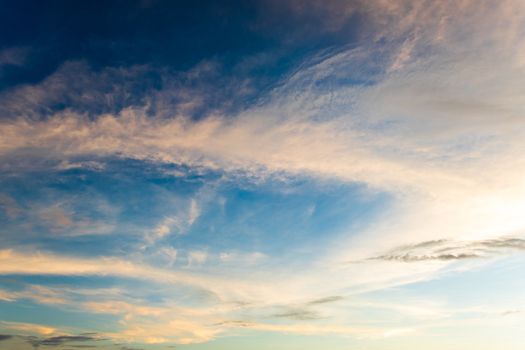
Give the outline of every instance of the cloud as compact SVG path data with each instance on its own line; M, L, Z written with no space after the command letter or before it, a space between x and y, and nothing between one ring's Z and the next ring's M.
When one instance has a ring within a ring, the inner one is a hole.
M152 243L163 238L171 233L171 226L175 226L178 222L177 218L172 217L168 217L164 219L158 225L151 233L146 236L146 240L151 244Z
M430 241L399 247L386 254L375 257L373 259L409 262L414 262L434 260L447 261L481 258L494 256L511 251L521 251L525 250L525 240L518 238L503 238L499 239L476 241L454 241L444 240Z
M175 248L167 246L168 247L163 247L158 250L158 252L161 256L166 262L168 266L173 266L177 259L178 252Z
M70 216L64 209L59 206L55 205L55 206L47 208L42 208L39 213L39 217L50 225L52 229L58 229L67 228L72 225L72 221Z
M14 300L19 299L31 299L39 303L46 304L66 304L67 300L62 293L56 290L48 288L38 285L32 285L21 291L13 291L9 292L10 297Z
M317 312L310 310L302 309L304 310L298 309L294 310L290 310L282 313L272 314L273 317L290 319L293 320L305 321L306 320L313 320L321 318L321 317Z
M34 349L38 349L40 346L53 347L62 347L67 346L71 348L85 349L92 348L104 347L104 341L109 340L99 334L94 332L84 333L79 333L75 335L59 332L55 329L51 332L42 332L46 327L41 325L9 322L4 322L0 322L0 327L4 329L10 329L22 332L22 334L0 334L0 342L11 339L20 339L30 344ZM77 344L79 343L89 343L87 344ZM40 335L33 335L36 333Z
M29 49L26 47L13 47L0 50L0 69L4 67L1 66L8 65L21 66L25 64L27 57L29 53Z
M84 344L80 345L67 345L74 348L81 348L79 349L86 348L95 348L98 346L94 345L87 345Z
M15 274L57 275L68 276L82 275L120 276L130 278L136 278L176 284L180 283L207 290L213 290L219 293L220 286L225 287L229 290L230 286L250 285L249 283L232 280L225 282L229 279L222 280L211 276L200 276L177 271L161 269L142 264L138 264L113 257L102 258L83 259L40 253L26 254L10 250L0 250L0 274L4 275ZM201 251L193 251L189 257L189 263L199 264L204 262L207 257L206 253Z
M77 275L88 276L93 275L120 276L154 282L168 292L169 297L163 302L152 305L141 297L130 297L135 294L142 295L140 284L134 290L124 293L108 290L81 290L74 288L53 288L38 286L8 294L11 298L29 298L38 302L59 305L67 310L80 310L84 312L115 315L120 317L120 332L105 334L108 338L128 342L165 343L189 343L209 341L221 334L227 334L240 325L229 323L219 324L226 319L234 319L242 315L251 317L247 327L255 330L304 334L358 334L359 328L364 332L361 336L381 336L386 330L381 326L332 329L327 326L307 324L302 327L290 327L286 325L274 325L266 323L269 309L284 310L273 314L275 318L283 320L299 319L304 323L318 320L321 314L329 321L334 310L325 308L343 298L337 297L311 298L325 290L332 290L348 286L346 276L335 281L331 277L335 271L312 271L308 274L299 276L285 274L278 278L275 271L254 273L240 282L228 277L231 267L221 273L225 276L220 279L212 275L183 274L179 272L154 268L114 259L77 259L41 254L35 256L3 251L0 255L0 274ZM36 332L48 335L60 333L56 328L36 325L9 324L7 328L27 332ZM348 276L353 276L352 284L369 283L376 284L383 279L399 278L396 272L388 274L376 274L369 267L367 274L376 277L370 281L362 280L352 270ZM190 305L183 306L187 295L180 302L172 296L183 286L192 287ZM405 269L404 273L412 282L415 277L413 272ZM201 291L211 291L213 297L203 295ZM197 308L193 301L200 301ZM297 300L307 300L301 304ZM147 284L149 292L151 284Z
M79 335L75 336L71 336L67 335L69 336L57 336L46 338L39 340L39 345L54 346L58 346L65 345L69 343L97 341L99 338L92 336Z
M269 103L246 110L235 116L213 115L197 122L175 113L170 119L159 118L153 121L143 109L131 107L112 115L103 115L95 120L71 113L57 114L51 119L31 125L19 120L2 124L6 135L14 135L2 148L6 154L28 147L51 149L60 157L82 154L113 155L223 169L229 171L306 173L364 183L388 191L400 189L404 191L449 187L453 189L470 186L475 182L460 170L438 159L452 156L441 145L427 144L434 139L428 135L437 127L444 128L445 135L458 132L449 128L462 125L473 126L468 121L469 115L480 114L479 108L489 115L503 111L488 107L486 103L501 105L501 98L517 101L516 89L505 97L496 91L481 102L480 96L465 96L462 87L478 69L463 70L464 77L446 76L446 86L458 86L457 96L441 96L434 94L434 90L447 91L437 78L444 71L451 71L452 67L443 66L440 59L429 67L417 63L409 64L399 73L381 76L379 83L369 87L336 86L329 91L314 89L312 79L328 79L338 71L344 76L351 67L375 52L374 47L363 50L350 50L333 55L296 73L271 94ZM449 123L426 124L433 114L458 116ZM418 139L405 133L403 127L405 122L410 122L426 136ZM393 131L377 129L382 123L391 123ZM480 82L476 86L502 86L499 80L488 84ZM453 141L461 148L460 139L448 137L446 147ZM459 160L472 156L462 151L455 155ZM349 112L336 119L333 114L341 114L344 109ZM507 85L518 84L515 79L507 80ZM467 164L472 168L480 168L483 164ZM482 66L492 64L488 61L477 62ZM439 53L445 61L449 52ZM516 76L515 72L505 72L505 76ZM36 136L28 140L23 135ZM469 64L469 57L461 60ZM362 119L363 128L358 128Z
M14 322L0 321L0 327L3 329L7 329L22 332L33 334L47 335L51 335L57 333L57 329L52 327L43 325L28 323Z
M381 338L395 335L396 329L385 329L369 327L360 327L342 326L334 324L280 324L258 323L240 323L239 326L245 328L262 331L306 335L333 335L354 336L358 336L362 338ZM409 333L414 332L414 329L405 329L403 333Z
M190 200L182 204L180 203L175 203L174 205L176 209L174 214L164 217L151 232L146 233L145 237L146 245L142 248L145 248L149 245L153 245L157 242L160 241L173 233L180 235L187 233L200 215L201 210L195 198L191 198Z
M3 341L11 339L13 337L12 335L0 334L0 341Z
M346 299L342 296L330 296L316 299L315 299L305 303L286 306L284 311L275 313L271 316L277 318L283 318L293 320L301 321L316 320L326 318L326 316L324 316L316 309Z
M21 211L21 209L15 200L11 197L4 194L0 194L0 208L2 208L8 218L12 219L16 218L20 215Z
M60 170L82 169L85 169L93 171L103 171L105 168L105 164L97 161L87 161L69 162L68 160L64 160L59 164L57 168Z
M31 147L61 149L60 144L68 143L68 150L57 150L63 155L80 155L95 154L99 156L107 156L117 154L127 157L185 164L197 167L221 168L230 171L264 172L266 168L270 172L288 171L292 173L304 172L354 181L368 181L371 185L383 187L388 184L406 186L417 181L433 182L446 180L460 182L452 176L426 168L416 172L409 168L409 164L382 159L352 141L352 131L342 127L335 121L317 123L306 121L292 121L274 124L272 118L254 119L249 115L231 122L221 118L210 118L195 123L179 118L151 123L140 111L127 110L117 118L110 116L102 117L92 122L76 117L61 116L45 122L39 122L28 125L24 122L2 122L0 128L8 135L13 135L11 140L8 136L0 146L0 153L11 153L22 147ZM31 140L24 138L23 134L32 135ZM270 116L275 111L267 111ZM135 142L125 142L131 139Z
M0 290L0 300L3 301L11 301L15 300L8 291Z
M157 316L162 314L166 312L165 308L140 305L131 304L131 303L119 300L109 300L107 301L90 301L86 302L81 306L86 310L95 313L100 313L118 315L128 315L133 317L140 316Z
M412 262L432 260L439 260L443 261L456 260L478 258L481 256L474 254L468 254L463 253L459 254L444 254L425 256L427 255L419 256L411 256L407 255L401 256L382 256L377 259L392 260L398 260L406 262Z
M99 72L91 71L87 62L75 61L77 62L66 62L58 68L56 72L43 80L39 85L20 85L0 93L0 100L3 104L0 108L0 115L4 118L10 118L21 117L33 119L44 118L48 115L65 108L73 108L81 113L91 113L95 114L108 111L115 112L126 106L144 104L144 91L150 92L157 77L149 75L150 71L146 66L137 66L124 69L118 68L106 68Z
M202 265L203 264L207 261L208 257L208 253L205 251L190 251L188 254L187 260L188 266Z
M322 304L333 303L344 299L344 297L340 296L330 296L322 298L313 300L307 303L310 305L315 305Z
M97 342L105 339L100 337L95 333L84 333L86 334L74 335L60 335L49 337L43 338L35 336L19 336L23 339L28 343L35 349L37 349L41 346L60 347L64 346L68 346L74 348L96 348L96 345L78 345L74 343L93 342Z
M218 257L220 262L228 264L242 264L251 265L256 264L268 259L268 257L266 254L259 252L247 252L231 251L226 252L221 252Z
M197 219L200 215L201 210L200 209L195 199L192 199L190 202L190 206L188 211L188 215L187 224L189 226L193 225L193 224Z
M82 193L78 192L74 195L58 191L50 191L44 190L45 194L39 198L19 199L22 204L18 205L12 201L4 201L10 209L8 215L18 227L22 229L25 236L46 234L56 236L66 236L105 235L113 232L117 220L118 207L110 205L105 199L90 192Z

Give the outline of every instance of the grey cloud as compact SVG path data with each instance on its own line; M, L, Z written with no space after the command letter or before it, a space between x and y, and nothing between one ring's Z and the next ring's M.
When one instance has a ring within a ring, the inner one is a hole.
M31 344L34 349L38 349L38 348L40 345L40 340L38 337L34 336L18 336L28 342L30 344Z
M483 258L514 251L521 251L525 250L525 239L517 238L502 238L497 239L474 241L463 241L441 240L427 241L410 245L405 245L394 249L384 254L371 258L373 260L397 261L408 262L433 261L449 261L470 259Z
M447 254L427 255L413 256L409 254L402 255L384 255L376 258L383 260L394 260L407 262L411 262L431 260L439 260L443 261L454 260L470 259L475 258L480 258L481 256L474 254Z
M96 340L96 339L90 336L55 336L57 337L53 337L47 338L41 341L41 345L59 345L70 342L81 342L92 341Z
M214 326L221 326L225 325L230 326L245 328L249 327L253 324L249 322L241 320L228 320L224 321L214 324Z
M312 300L308 302L301 304L297 304L291 305L284 307L284 311L275 313L271 315L271 317L302 321L310 320L314 320L323 318L319 312L315 310L314 306L320 306L326 304L337 302L345 298L342 296L334 295Z
M66 345L74 347L79 347L69 343L84 342L93 342L103 340L102 338L96 337L96 333L87 333L85 334L70 336L65 335L63 336L56 336L45 338L40 338L33 336L28 336L22 337L36 349L41 346L59 346Z
M441 240L437 240L427 241L415 244L411 246L407 246L409 247L416 248L433 247L438 246L446 242L447 241L443 239Z
M483 246L490 248L509 248L514 249L525 250L525 239L513 238L509 238L511 239L502 239L488 240L480 242Z
M12 338L14 336L5 334L0 334L0 341L4 341Z
M306 320L310 320L319 319L322 317L316 312L311 310L305 309L293 309L282 313L278 313L271 316L278 318L283 318L302 321Z
M341 296L328 296L328 297L317 299L309 302L308 304L310 305L314 305L331 303L339 301L345 298Z
M77 348L95 348L98 346L94 345L69 345L70 347Z

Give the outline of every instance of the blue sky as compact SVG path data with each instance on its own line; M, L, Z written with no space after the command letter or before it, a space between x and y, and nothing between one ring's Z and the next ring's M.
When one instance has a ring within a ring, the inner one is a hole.
M215 349L466 349L522 349L525 305L523 276L525 243L524 127L525 7L519 0L490 1L386 0L192 1L0 1L0 190L0 346L15 350L88 348L114 350Z

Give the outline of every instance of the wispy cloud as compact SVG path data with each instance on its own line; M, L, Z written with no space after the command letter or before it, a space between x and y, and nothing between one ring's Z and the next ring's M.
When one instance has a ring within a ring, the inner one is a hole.
M13 219L19 216L21 212L21 208L20 207L13 198L4 194L3 194L1 195L0 196L0 208L2 208L5 213L9 218Z
M313 300L307 303L310 305L317 305L322 304L333 303L344 299L344 297L342 296L330 296L322 298Z
M317 312L310 310L302 309L297 309L293 310L290 310L272 315L273 317L290 319L293 320L305 321L306 320L313 320L317 319L322 318Z
M11 250L2 250L0 253L0 260L2 263L0 269L0 274L16 274L73 275L98 275L121 276L131 278L141 277L145 279L173 283L182 283L205 289L214 285L218 288L222 284L219 278L211 277L202 277L178 271L165 270L112 257L104 258L83 259L39 253L35 254L25 254ZM203 252L194 252L194 262L204 262L206 256Z
M186 210L180 210L174 215L165 217L151 232L147 233L145 239L148 244L152 244L159 240L160 240L173 233L179 234L185 234L191 227L198 218L200 214L200 210L199 206L194 198L190 199Z
M58 329L43 325L29 323L13 322L0 321L0 328L6 329L33 334L48 335L52 335L56 333Z
M373 258L373 259L412 262L436 260L448 261L468 259L493 257L503 253L507 253L510 251L521 251L525 250L525 240L518 238L502 238L498 239L477 241L456 241L444 240L430 241L399 247L385 254Z
M7 48L0 50L0 70L3 65L9 65L20 66L25 64L28 55L30 51L28 47L10 47L12 48Z
M154 343L168 342L187 343L207 341L236 329L240 325L233 323L221 323L225 320L237 318L242 315L249 318L244 327L256 330L278 332L288 332L300 334L341 334L380 337L390 329L379 325L372 327L344 327L334 323L323 325L332 320L334 310L329 305L345 300L341 296L313 297L321 292L317 286L321 283L329 290L348 287L348 283L336 283L326 275L326 271L314 271L306 276L285 275L276 279L265 274L240 281L225 277L221 279L213 276L186 274L176 271L163 270L114 259L102 259L82 260L41 254L33 256L3 251L1 255L1 274L76 275L88 276L92 275L121 276L128 278L148 280L167 287L184 286L196 288L192 295L199 300L199 295L208 295L206 304L213 302L209 307L187 306L169 302L153 305L145 300L126 297L124 292L46 288L37 285L21 291L5 292L10 300L29 299L39 303L56 305L69 309L91 313L115 315L121 317L121 332L104 334L114 340ZM7 328L53 335L59 331L54 328L30 325L12 324ZM300 320L304 325L273 324L267 320L270 315L272 320ZM372 286L384 279L385 275L378 276L370 281L355 279L354 284L368 283ZM413 273L408 270L409 281L414 279ZM310 323L325 319L322 325ZM356 277L352 270L350 276ZM397 277L390 275L389 279Z
M208 258L208 254L206 251L202 251L196 250L197 251L192 251L188 252L187 262L188 266L192 266L204 264Z

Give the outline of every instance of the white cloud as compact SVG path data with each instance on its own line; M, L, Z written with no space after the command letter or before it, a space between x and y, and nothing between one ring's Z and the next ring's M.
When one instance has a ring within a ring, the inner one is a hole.
M207 261L208 257L208 253L205 251L189 251L188 253L187 260L188 267L201 265L203 264Z
M229 251L227 252L221 252L219 255L219 260L224 263L237 264L246 264L250 265L258 263L269 258L266 254L259 252L247 252Z
M188 214L187 225L190 226L194 224L194 223L200 215L200 209L195 199L191 199Z
M86 169L96 171L101 171L105 169L105 164L97 161L87 161L71 162L67 160L64 160L59 164L57 168L60 170L81 169Z
M188 231L198 218L201 210L195 198L191 198L190 200L184 203L184 205L177 203L174 208L175 212L173 215L165 217L151 232L146 233L145 239L147 244L151 245L173 233L181 235L182 234L186 234Z

